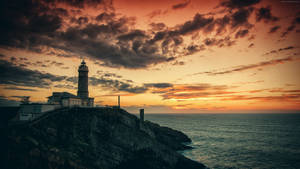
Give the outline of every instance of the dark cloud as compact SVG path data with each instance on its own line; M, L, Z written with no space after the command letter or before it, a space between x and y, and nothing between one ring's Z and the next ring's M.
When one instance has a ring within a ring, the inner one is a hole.
M110 89L111 90L115 92L126 92L136 94L144 93L148 90L146 86L142 85L138 86L133 84L133 81L129 80L123 80L111 79L111 76L104 76L96 77L94 76L89 78L89 85L94 86L99 86ZM78 78L76 77L70 77L66 78L66 81L71 82L76 85L78 80ZM104 72L100 72L101 74Z
M178 84L173 86L172 89L166 90L163 89L159 92L160 91L156 91L156 93L160 93L164 100L165 99L184 99L197 98L213 96L219 95L223 95L232 94L236 92L227 91L227 90L232 88L225 85L215 85L204 83L201 84L188 85L184 85Z
M176 9L174 10L186 8L191 2L191 0L186 0L185 2L179 3L172 6L172 9Z
M72 23L76 23L76 24L80 25L88 23L89 19L87 17L83 17L75 18L73 17L71 20Z
M208 46L219 46L217 47L231 46L236 43L234 42L236 41L230 40L232 39L228 36L224 37L226 38L221 39L211 38L207 38L203 40L204 44Z
M280 30L280 26L276 25L278 26L275 26L271 28L270 27L269 33L275 33L279 28Z
M120 17L122 18L117 18L109 14L111 21L105 24L88 24L83 27L70 27L65 31L61 31L62 24L62 20L59 16L48 14L51 9L43 3L27 1L25 6L16 1L11 3L16 3L18 9L14 10L6 7L12 4L8 4L1 6L5 7L1 12L1 22L6 26L2 26L0 35L2 39L0 45L4 46L22 48L40 53L46 53L42 50L44 46L55 49L90 57L104 62L103 65L113 67L140 68L148 67L148 65L166 62L167 58L158 53L157 46L145 44L144 41L129 42L117 44L111 44L111 40L117 37L121 39L131 38L135 36L143 35L141 31L130 32L126 34L129 31L128 26L132 26L133 18ZM84 4L91 4L95 1L77 1L72 1L71 5L80 6ZM89 21L86 17L80 17L77 21L83 24ZM98 20L105 18L108 15L98 15ZM48 3L53 3L57 1L51 1ZM64 1L62 3L68 3ZM96 3L101 1L96 1Z
M0 34L1 38L0 45L5 46L23 48L34 50L34 45L41 45L47 42L46 37L52 37L55 33L62 25L62 20L57 14L52 12L49 7L40 1L35 1L25 0L21 1L13 0L11 1L1 1L0 8L0 21L2 26L0 28Z
M185 35L204 28L204 27L213 22L213 18L212 17L206 18L202 15L198 13L194 16L193 20L185 22L185 23L180 26L179 26L178 30L174 32L176 35L177 31L180 35Z
M18 67L9 62L2 60L0 60L0 84L6 84L20 86L38 87L43 88L49 87L52 83L53 82L57 82L61 81L65 79L65 76L58 76L48 73L43 73L35 70L25 69L27 68Z
M106 72L100 71L96 71L98 72L96 73L102 77L107 77L105 78L111 77L109 78L113 77L118 78L122 78L122 76L115 73Z
M173 65L179 65L180 66L185 65L185 62L183 61L175 61L175 62L171 64Z
M260 0L223 0L225 1L221 2L221 6L224 6L231 9L238 8L242 8L246 7L251 6L260 2Z
M253 9L254 8L246 8L248 9L241 8L243 9L240 9L233 13L231 16L232 21L231 22L231 26L232 28L236 28L240 26L245 26L249 28L253 27L252 26L248 21L249 18L251 13L252 13Z
M211 17L207 18L202 15L198 13L193 17L193 19L175 27L174 29L167 30L156 32L152 39L148 43L153 44L159 41L162 41L161 48L164 54L168 53L169 51L169 47L173 45L176 47L181 44L183 43L183 38L180 36L183 36L191 34L198 31L206 29L209 24L212 23L214 19Z
M123 21L116 22L112 25L93 25L89 24L84 28L70 28L65 32L61 34L61 38L65 43L61 46L55 46L64 50L71 51L77 53L81 53L86 56L86 55L94 59L103 61L102 66L115 67L122 67L135 69L148 67L150 65L166 62L168 61L166 56L159 54L158 46L155 44L151 44L147 43L147 39L145 33L139 30L135 30L127 33L126 26L123 24L127 24L125 20L121 20ZM120 41L116 44L111 44L111 39L116 35L120 35L117 37ZM110 35L109 38L94 38L100 36L107 36Z
M291 25L282 33L281 37L284 37L289 33L294 30L296 26L293 24Z
M105 22L109 21L113 21L114 17L115 17L115 13L108 13L104 12L100 14L95 18L97 21L107 21Z
M168 88L173 87L173 84L169 83L145 83L147 84L143 84L147 87L162 88Z
M128 41L128 40L132 40L136 38L140 38L138 37L142 38L147 37L145 32L141 30L134 30L128 33L123 34L117 37L119 40Z
M278 49L279 53L281 51L290 50L296 48L293 46L289 46L287 47Z
M276 96L256 96L238 95L234 95L226 96L222 99L221 99L222 101L233 100L256 100L262 102L278 101L287 102L294 101L299 102L300 96L300 94L284 94L286 95Z
M54 5L58 3L63 3L67 5L69 5L73 7L79 8L92 7L96 7L102 5L102 6L111 7L112 3L112 0L44 0L45 2L50 3Z
M57 88L70 89L76 89L78 88L72 85L66 84L60 84L53 86Z
M137 29L133 29L135 22L135 18L122 16L115 13L114 10L104 10L96 16L79 16L82 9L75 9L72 7L83 8L89 6L93 7L99 5L111 7L112 2L104 0L94 1L81 1L77 0L69 2L62 0L51 0L35 1L25 0L25 5L20 5L20 1L12 1L10 5L7 4L3 6L10 6L15 3L18 8L8 8L1 11L2 16L8 17L1 17L5 26L0 28L2 29L0 35L3 39L0 43L1 47L12 47L24 49L42 54L59 56L64 57L78 57L82 56L87 57L103 66L117 68L139 69L143 68L147 68L154 65L174 61L179 57L189 55L204 50L204 45L185 45L184 40L186 36L198 34L200 31L204 34L211 33L216 30L218 35L229 32L223 39L211 39L204 42L207 46L215 45L219 47L225 47L233 45L235 41L231 40L231 33L234 32L238 38L246 35L246 29L250 29L252 26L248 21L249 17L253 10L252 5L258 3L258 1L248 1L242 2L233 0L229 1L223 1L223 6L230 7L235 9L220 18L204 15L197 13L192 19L171 28L166 27L164 23L152 23L153 30L144 31ZM183 7L183 4L189 5L190 1L185 1L184 3L178 4L177 8ZM159 16L168 12L159 10ZM47 67L47 64L40 64L41 67ZM53 5L56 3L62 3L65 5ZM62 6L67 8L57 8L57 6ZM63 68L69 68L59 65ZM52 11L56 11L55 15Z
M272 15L271 11L271 7L269 6L267 7L263 7L257 10L256 15L256 21L258 22L262 20L267 23L268 22L274 22L279 20L279 18L277 17Z
M264 54L265 55L274 54L275 53L282 52L287 50L291 50L295 48L294 46L287 46L287 47L276 49L278 50L273 50Z
M158 16L164 15L168 13L168 10L163 10L157 9L159 10L155 10L148 14L147 16L151 19Z
M229 25L231 20L229 16L226 15L221 18L217 18L215 21L215 23L218 27L216 31L217 35L221 34L226 31L226 26Z
M293 20L290 25L290 27L289 25L283 33L282 33L281 37L285 37L296 28L299 23L300 25L300 13L298 12Z
M49 64L52 65L59 67L64 65L64 63L55 61L53 61Z
M272 51L266 53L263 55L267 55L277 53L277 51L276 50L272 50Z
M135 85L132 80L111 79L114 77L119 77L119 76L113 73L111 73L99 71L98 74L100 75L99 77L95 77L95 76L89 78L89 85L94 86L100 86L106 88L108 88L113 91L118 92L126 92L134 94L138 94L147 92L150 88L154 88L159 89L169 88L173 86L173 84L169 83L146 83L142 85ZM70 82L76 85L79 78L75 77L69 77L65 79L67 80L66 81ZM64 86L60 86L58 87L62 87Z
M235 34L235 38L242 38L248 35L249 31L246 29L244 30L240 30Z
M10 90L15 90L28 91L37 91L39 90L26 88L14 87L6 87L3 89Z
M133 84L117 80L114 80L101 77L100 78L94 77L90 77L90 84L94 86L98 86L99 85L103 87L109 88L116 91L120 91L137 94L141 93L145 93L147 90L147 88L143 86L134 86Z
M188 46L187 45L186 51L184 55L191 55L200 51L205 50L205 49L204 45L196 45L192 44Z
M161 23L153 23L149 24L151 27L153 31L160 31L166 28L166 25L164 23L160 22Z
M294 57L287 57L285 58L272 60L261 62L256 64L244 65L238 66L231 68L219 71L218 70L212 71L202 72L194 74L194 75L203 74L212 75L210 76L219 75L228 74L238 72L240 72L252 69L256 69L260 68L260 69L266 66L276 65L281 63L292 62L290 61L300 60Z

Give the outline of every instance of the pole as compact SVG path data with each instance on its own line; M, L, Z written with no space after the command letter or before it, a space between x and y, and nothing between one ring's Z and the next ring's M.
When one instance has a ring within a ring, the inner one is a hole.
M120 94L118 97L118 108L120 108Z

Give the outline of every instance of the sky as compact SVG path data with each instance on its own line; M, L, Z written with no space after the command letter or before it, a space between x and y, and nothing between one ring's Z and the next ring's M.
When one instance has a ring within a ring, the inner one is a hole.
M78 68L83 58L89 68L89 96L95 98L95 106L117 105L117 96L121 95L121 106L134 114L140 108L144 108L146 113L194 113L255 112L296 112L300 111L300 1L269 0L161 0L51 0L2 0L0 6L0 105L17 105L22 97L29 96L32 102L45 103L52 92L64 92L77 93L77 84Z

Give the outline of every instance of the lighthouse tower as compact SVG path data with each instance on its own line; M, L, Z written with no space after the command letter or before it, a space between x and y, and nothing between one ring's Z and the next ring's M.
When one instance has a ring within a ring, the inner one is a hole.
M89 71L84 60L82 60L81 64L78 69L79 74L78 79L78 87L77 96L83 99L85 99L89 98L88 85L88 73Z

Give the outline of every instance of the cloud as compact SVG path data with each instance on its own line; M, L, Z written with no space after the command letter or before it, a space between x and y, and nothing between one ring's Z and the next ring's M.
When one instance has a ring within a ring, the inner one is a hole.
M121 25L111 30L114 32L109 32L107 28L103 29L103 26L93 25L89 25L85 28L82 29L78 28L71 28L62 34L62 39L65 43L60 48L78 53L81 53L90 57L97 60L101 60L103 63L100 65L111 67L122 67L134 69L143 68L147 67L150 65L166 62L168 62L168 57L165 56L159 53L158 46L155 44L151 44L147 43L146 35L140 30L135 30L131 32L127 33L122 30L122 22ZM100 38L95 39L95 37L100 36L106 36L110 34L113 36L120 33L123 33L118 36L119 42L115 44L111 44L111 40ZM87 31L87 27L93 27L92 32L89 28Z
M287 90L282 88L279 88L275 89L270 89L269 92L274 93L274 92L285 93L300 93L300 90Z
M296 48L293 46L289 46L287 47L278 49L279 53L281 51L290 50Z
M148 14L147 16L151 19L155 17L164 15L168 13L168 10L164 10L164 11L159 9L157 10L155 10Z
M245 29L246 30L240 30L235 34L235 38L242 38L248 35L249 31Z
M279 20L279 18L275 16L272 15L271 11L271 7L269 6L267 7L263 7L257 10L256 15L256 21L258 22L263 20L263 21L267 23L270 22L274 22Z
M123 34L117 37L118 39L124 41L133 40L140 37L141 38L147 37L147 36L144 31L138 30L134 30L128 33Z
M100 86L111 90L115 92L126 92L136 94L144 93L149 89L143 85L135 85L129 80L125 80L111 79L111 77L106 76L102 76L98 77L92 76L94 77L89 77L89 85L92 86ZM66 78L66 81L71 82L74 84L77 84L78 78L76 77L70 77Z
M159 53L158 46L154 44L148 44L145 33L140 30L136 30L130 31L129 27L134 24L134 18L124 17L118 17L113 14L104 13L95 17L99 23L88 23L89 19L82 17L77 18L76 22L80 22L82 26L72 26L66 24L68 18L64 18L51 13L53 6L47 6L48 2L34 1L35 2L28 1L27 5L22 7L17 0L15 5L19 5L23 10L15 11L9 8L12 4L6 4L1 7L9 7L1 10L1 21L6 26L0 27L1 31L0 35L2 38L0 45L10 47L20 48L44 54L58 54L48 50L52 49L64 51L66 54L60 55L67 57L69 52L73 58L74 54L78 56L86 56L96 60L101 60L103 66L114 67L122 67L134 69L147 67L159 63L168 62L168 57ZM63 1L56 1L52 3L63 3L82 8L86 5L90 5L101 1L75 1L71 3Z
M248 28L251 28L253 25L248 22L249 17L253 10L253 8L249 8L247 9L241 8L243 9L239 9L231 15L231 19L232 19L231 23L231 27L234 28L236 28L240 26L244 26Z
M294 18L290 25L290 27L289 25L283 33L282 33L281 37L285 37L296 28L297 25L300 24L300 13L297 13L296 17Z
M154 91L153 93L161 93L161 95L163 98L164 99L176 99L183 100L187 99L196 98L208 97L216 95L221 95L232 94L236 92L226 91L231 88L233 88L225 85L214 85L205 83L201 83L199 84L188 85L182 84L177 84L172 87L170 88L172 89L163 89Z
M109 88L116 91L122 91L130 93L140 94L141 93L145 93L147 90L147 88L143 86L134 86L133 84L122 81L116 80L108 79L101 77L100 78L94 77L90 77L90 84L94 86L100 85L103 87Z
M145 83L147 84L143 84L147 87L162 88L168 88L173 86L173 84L169 83Z
M4 40L0 42L2 47L15 48L20 48L41 54L52 55L63 57L78 57L83 56L88 57L101 65L106 67L136 69L147 68L154 65L174 61L180 56L186 56L204 50L203 45L191 46L184 47L184 36L190 35L201 30L205 33L213 32L216 24L219 31L223 31L230 18L224 17L215 22L213 17L206 17L198 13L190 20L171 28L167 28L164 23L151 24L155 28L154 32L137 29L133 29L135 22L135 18L116 15L114 10L107 10L95 16L78 16L80 12L89 6L94 7L96 2L105 7L111 7L111 1L75 1L69 2L61 0L54 1L29 1L20 11L14 11L10 8L2 10L3 16L9 16L3 18L5 26L0 28L2 30L0 35ZM44 67L48 67L51 65L40 63L32 63L36 66ZM73 14L75 9L70 10L69 6L80 8L76 14ZM56 62L55 66L60 66L64 69L69 69ZM13 2L19 7L20 1ZM11 7L9 2L3 6ZM218 46L229 46L234 43L226 45L224 44ZM25 67L27 63L19 63ZM62 6L66 8L57 8L57 6ZM64 5L56 5L62 2ZM160 14L166 13L161 10ZM185 2L190 4L190 1Z
M70 89L76 89L78 88L72 85L66 84L58 84L53 86L57 88Z
M153 31L161 31L166 28L166 25L164 23L160 22L158 23L153 23L149 24L151 27Z
M281 37L285 37L288 33L294 30L296 26L293 24L287 28L282 34Z
M260 0L225 0L221 2L221 6L224 6L231 9L238 8L242 8L246 7L251 6L260 2Z
M35 52L40 54L53 55L61 57L76 57L85 56L102 66L115 68L138 69L144 69L159 64L174 62L180 57L193 54L201 51L205 49L204 44L194 44L186 45L184 41L187 36L193 36L200 33L207 34L216 32L217 37L222 35L221 39L210 39L205 42L207 46L215 45L219 47L227 47L235 44L234 37L239 38L246 36L253 25L248 22L251 13L255 10L251 6L259 2L247 0L242 2L235 0L222 1L222 6L228 8L233 8L220 18L196 13L192 19L170 28L163 23L152 23L153 30L143 30L135 28L136 19L132 17L121 16L112 9L112 1L108 0L94 0L82 1L76 0L71 2L63 0L57 0L49 1L45 0L39 1L27 1L25 6L21 6L19 1L9 2L5 3L1 9L1 19L5 26L1 27L0 36L4 39L0 42L1 48L18 48ZM100 4L99 13L94 15L82 15L82 12L90 8L97 8ZM183 3L178 3L172 7L182 8L192 2L188 0ZM168 11L157 10L150 17L164 14ZM21 10L10 8L15 3ZM47 64L40 64L41 67L47 67ZM68 67L61 66L61 68L67 69ZM22 63L23 66L27 65Z
M248 48L252 48L254 45L254 43L251 43L248 47Z
M112 0L81 0L52 0L50 1L46 0L42 0L53 5L60 3L71 6L72 7L81 8L90 7L94 7L105 6L107 8L113 8L111 7L112 3Z
M275 54L276 53L285 51L294 49L296 47L292 46L287 46L287 47L276 49L278 50L272 50L262 55L266 55Z
M234 40L230 40L232 39L228 36L224 37L226 38L221 39L211 38L207 38L203 40L204 44L207 46L219 46L217 47L229 46L227 47L234 45L235 43L235 41Z
M202 15L198 13L194 16L193 20L185 22L185 23L179 26L177 31L173 32L176 34L177 32L181 35L185 35L201 29L202 29L209 24L213 22L213 18L209 17L210 18L206 18Z
M184 55L191 55L198 52L198 51L205 50L205 49L204 45L194 45L192 44L188 46L187 46L186 50L187 48L187 53Z
M6 84L20 86L37 87L41 88L45 88L49 87L52 83L53 82L59 82L65 79L67 77L63 76L59 76L48 73L43 73L35 70L25 69L27 68L18 67L9 62L2 60L0 60L0 84Z
M89 19L86 17L82 17L82 16L78 18L73 17L72 19L71 17L71 23L78 23L76 24L80 25L88 23Z
M113 73L106 71L98 70L97 73L99 75L102 77L109 78L122 78L122 76L115 73Z
M191 0L186 0L185 2L179 3L172 6L172 9L176 9L174 10L186 8L191 2Z
M205 74L212 76L217 75L229 74L231 73L240 72L252 69L262 68L266 66L270 66L293 61L299 60L299 58L297 58L289 56L284 58L271 60L257 63L255 64L244 65L238 66L231 68L219 71L218 70L202 72L194 74L194 75Z
M110 13L104 12L100 14L95 18L96 20L96 21L100 22L103 21L107 21L105 22L109 21L113 21L115 17L116 14L114 13Z
M275 33L279 28L280 30L280 26L276 25L278 26L275 26L271 28L270 27L269 33Z
M37 91L39 90L27 88L13 87L6 87L3 89L10 90L15 90L28 91Z
M219 18L215 19L215 24L219 26L218 27L216 31L217 35L219 35L225 32L226 32L226 26L230 24L231 18L229 16L225 15L221 18Z
M300 94L285 94L287 95L267 96L254 96L240 95L236 95L226 96L222 99L219 100L223 101L227 101L238 100L240 101L245 100L254 100L262 102L280 101L283 102L299 102L300 96Z
M183 61L175 61L175 62L171 64L173 65L179 65L180 66L185 65L185 62Z

